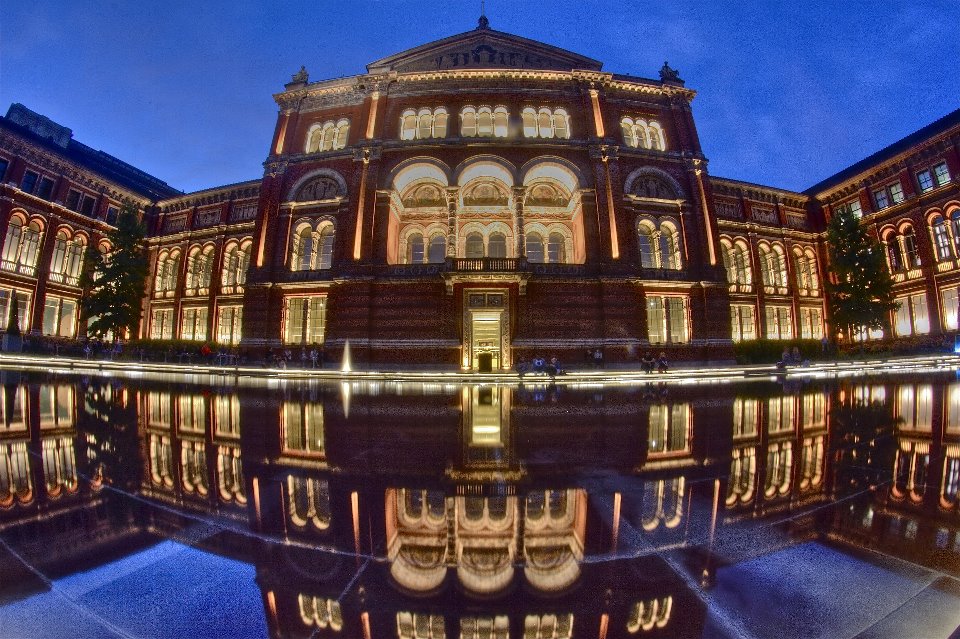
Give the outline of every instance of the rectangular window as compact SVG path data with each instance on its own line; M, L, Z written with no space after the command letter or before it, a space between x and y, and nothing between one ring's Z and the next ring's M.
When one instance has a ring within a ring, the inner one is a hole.
M660 343L685 343L689 341L689 333L687 315L687 302L685 297L668 296L662 297L647 297L648 340L651 344Z
M7 159L0 158L0 183L5 176L9 163Z
M957 287L949 289L944 289L941 294L942 300L943 316L944 328L948 330L958 330L958 306L960 306L960 298Z
M838 211L843 211L851 213L855 218L860 219L862 216L862 210L859 198L849 201L836 207Z
M785 340L793 338L793 328L791 308L786 306L765 306L766 328L766 339Z
M893 204L898 204L904 201L902 186L898 181L888 187L891 199Z
M805 339L821 339L823 336L822 311L820 308L800 308L800 323L801 337Z
M80 192L74 189L70 189L65 204L66 208L83 214L88 216L92 215L96 200L95 198Z
M119 211L118 207L111 205L108 207L105 220L107 224L114 225L116 224Z
M733 341L756 340L755 315L753 305L743 305L731 304L731 336Z
M241 337L242 315L242 306L224 306L218 308L217 333L217 343L235 345L240 343Z
M46 296L43 319L43 335L54 335L71 338L76 334L76 312L77 304L76 300L64 299L53 296Z
M83 194L73 189L69 189L67 197L65 203L65 207L76 212L79 208L80 200Z
M151 339L163 339L167 340L172 339L173 319L173 309L154 309L152 313L151 324Z
M42 177L39 182L37 189L36 195L41 198L49 200L53 192L54 182L52 179L46 177Z
M950 174L946 162L941 162L934 167L934 172L937 186L941 186L947 184L950 180Z
M884 188L873 192L876 206L878 210L883 209L889 206L889 200L887 192Z
M181 339L202 341L207 339L207 324L208 310L205 306L198 308L187 308L183 310L181 330Z
M917 179L921 192L926 192L932 190L934 186L933 176L929 170L924 170L917 173Z
M896 299L900 306L895 315L895 329L897 336L907 336L915 334L924 334L929 333L930 328L925 292Z
M291 344L298 344L323 343L325 328L326 296L316 296L312 297L290 297L285 300L284 325L284 343Z
M26 171L21 182L20 190L26 193L33 193L34 188L39 177L37 173L30 171Z
M27 332L30 328L29 324L31 293L23 291L16 291L18 306L19 329L23 332ZM13 291L10 289L0 289L0 330L6 331L9 324L11 308L10 302Z

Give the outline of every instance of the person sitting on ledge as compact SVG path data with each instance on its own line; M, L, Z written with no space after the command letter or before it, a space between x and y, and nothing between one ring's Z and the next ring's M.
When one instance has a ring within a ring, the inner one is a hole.
M536 356L533 360L533 373L543 373L545 368L545 362L542 357Z
M641 369L648 374L652 373L656 365L656 361L650 351L647 351L642 357L640 361L641 365Z
M661 351L657 359L657 367L658 373L663 374L667 372L669 367L665 352Z
M515 366L515 368L521 380L525 374L529 369L529 365L525 359L525 358L520 357Z
M546 372L551 378L555 376L564 374L560 361L556 356L551 358L549 365L546 368Z

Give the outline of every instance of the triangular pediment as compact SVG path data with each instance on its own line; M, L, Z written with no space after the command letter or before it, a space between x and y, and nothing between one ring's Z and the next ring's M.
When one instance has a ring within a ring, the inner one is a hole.
M428 43L378 60L367 65L368 73L400 72L425 72L441 70L505 68L567 71L578 69L600 71L602 63L592 59L554 46L487 28L479 28L472 31Z

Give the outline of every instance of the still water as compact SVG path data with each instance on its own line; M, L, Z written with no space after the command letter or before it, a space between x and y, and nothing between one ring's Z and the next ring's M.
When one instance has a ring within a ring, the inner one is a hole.
M953 375L753 384L600 386L467 386L441 384L276 382L260 387L5 372L0 381L0 637L271 637L564 639L572 637L948 637L960 624L960 384Z

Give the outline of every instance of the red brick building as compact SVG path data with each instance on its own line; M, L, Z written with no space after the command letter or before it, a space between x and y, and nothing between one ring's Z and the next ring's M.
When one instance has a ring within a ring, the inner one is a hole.
M956 331L960 209L957 183L960 113L956 112L803 193L709 176L691 109L694 93L666 63L656 80L605 72L599 62L562 49L490 29L484 18L477 29L374 61L362 75L312 83L303 69L275 97L280 111L261 179L184 195L120 162L97 164L88 156L70 158L69 131L19 106L2 121L0 230L5 236L0 292L20 291L24 325L36 333L74 335L83 330L74 314L54 310L56 299L75 300L80 291L64 288L66 253L54 220L75 218L84 242L94 241L109 209L126 197L141 205L150 221L151 277L141 336L214 341L256 351L321 344L336 360L347 343L359 364L427 364L479 370L511 369L519 359L539 355L579 364L588 350L601 350L607 361L635 361L639 352L665 350L673 360L728 359L735 340L821 338L826 330L824 224L836 206L859 203L866 220L887 246L903 307L891 321L893 336ZM23 240L34 221L36 240Z

